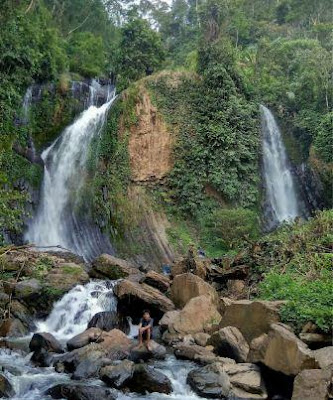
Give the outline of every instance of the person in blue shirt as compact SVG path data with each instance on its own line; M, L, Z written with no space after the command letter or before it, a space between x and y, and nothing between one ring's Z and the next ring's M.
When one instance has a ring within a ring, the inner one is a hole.
M148 350L152 350L150 348L150 340L152 339L153 321L153 320L150 315L150 311L148 310L144 310L143 312L143 316L140 321L139 326L139 345L142 345L143 343L144 342Z

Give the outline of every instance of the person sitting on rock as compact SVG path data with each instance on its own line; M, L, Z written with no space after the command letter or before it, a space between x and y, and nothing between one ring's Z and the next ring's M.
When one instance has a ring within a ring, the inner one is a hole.
M152 350L150 348L150 341L152 338L153 320L150 315L150 311L148 310L144 310L143 312L143 316L140 321L139 328L139 345L142 345L144 340L146 346L148 350Z

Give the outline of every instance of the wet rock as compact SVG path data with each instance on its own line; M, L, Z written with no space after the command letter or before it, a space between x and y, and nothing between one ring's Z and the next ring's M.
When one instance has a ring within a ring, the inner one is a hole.
M18 283L15 285L14 296L18 299L27 301L39 296L42 289L42 286L39 280L35 279L31 279L23 281L22 281Z
M135 365L132 378L127 382L127 386L129 390L138 393L144 394L147 392L151 393L153 392L169 394L172 392L172 387L171 382L167 376L151 367L144 364Z
M292 400L327 400L331 398L329 394L329 386L331 382L332 376L332 372L328 370L314 369L309 370L305 370L299 373L296 377L294 381L294 385L292 397Z
M221 316L212 302L212 297L200 296L191 299L186 305L175 317L172 323L169 324L168 331L171 333L176 333L185 335L188 334L192 334L205 331L212 326L211 324L218 326L221 320Z
M45 288L44 293L49 295L51 301L53 301L53 297L58 298L78 284L84 284L89 281L89 277L85 270L83 266L73 263L59 262L56 267L53 267L44 278Z
M121 389L125 387L128 381L132 378L134 370L134 363L128 360L124 360L117 364L108 366L102 368L99 373L100 379L104 382L109 386L117 389Z
M3 321L0 326L0 337L22 337L28 334L28 329L24 326L20 320L15 318L11 318Z
M90 384L64 383L55 386L47 390L45 394L50 396L54 399L79 400L114 400L118 397L112 390L104 387Z
M130 263L126 261L107 254L103 254L92 261L92 267L89 273L90 277L100 279L106 279L115 280L123 278L127 278L130 276L137 276L138 280L142 275L139 270Z
M235 327L225 327L214 333L212 335L208 342L208 344L213 346L216 353L221 356L228 357L233 359L237 362L246 362L249 351L249 346L240 331Z
M12 386L8 380L4 375L0 373L0 398L9 398L14 396L15 394L15 392Z
M88 329L93 327L98 328L105 331L109 331L113 329L118 329L122 331L127 334L128 334L130 330L130 326L128 320L123 316L116 312L112 311L103 311L105 312L100 312L94 315L88 324Z
M134 321L138 321L138 316L142 316L142 310L148 308L151 312L152 317L154 318L156 322L162 317L165 312L173 310L175 307L172 301L158 290L144 283L142 284L128 280L122 280L114 287L114 292L118 300L118 307L122 314L128 315L132 317Z
M231 388L230 380L228 374L224 371L222 366L218 363L213 363L215 364L208 365L202 368L198 368L190 371L187 378L187 382L194 391L200 396L205 398L220 399L227 399Z
M218 303L218 296L216 291L213 287L198 276L191 273L184 273L186 274L177 275L174 279L172 283L171 289L170 296L174 303L178 308L182 308L187 304L189 300L196 297L201 296L211 297L213 303Z
M30 342L29 347L32 352L38 351L43 348L47 351L57 353L63 353L64 351L62 346L59 342L52 334L44 332L39 332L34 334Z
M200 346L206 346L209 339L210 339L211 335L208 334L203 332L200 332L195 334L194 333L193 337L196 344Z
M256 339L251 343L248 360L255 363L260 362L272 369L283 373L286 375L297 375L301 370L308 369L318 368L318 363L315 358L313 352L287 327L282 324L272 324L268 334Z
M264 333L267 333L270 329L271 324L281 321L279 311L284 302L280 301L261 301L239 300L237 301L233 301L230 305L224 304L224 311L223 316L220 326L220 328L231 326L237 327L241 332L248 343L249 343L255 338Z
M141 361L146 361L153 358L154 359L164 359L166 355L166 349L164 346L157 343L153 340L151 340L150 343L150 349L149 351L145 345L137 346L133 347L130 351L129 359L132 361L137 362Z
M100 328L94 328L92 327L79 334L70 339L67 343L67 349L70 351L83 347L89 344L90 343L98 341L100 339L103 332Z
M142 282L159 290L163 293L167 292L169 290L170 286L170 281L169 277L166 276L158 273L152 270L150 270L142 280Z
M318 362L321 369L329 368L333 369L333 346L329 346L316 350L312 351L315 358Z

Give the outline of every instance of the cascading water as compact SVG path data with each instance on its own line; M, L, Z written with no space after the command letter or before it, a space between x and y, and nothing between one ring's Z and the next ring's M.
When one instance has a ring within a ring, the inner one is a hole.
M260 106L262 118L263 152L263 174L265 182L265 191L266 197L265 202L266 214L265 218L266 228L269 230L279 225L284 221L291 221L302 214L298 201L296 186L291 171L285 147L283 143L282 136L279 128L271 111L264 106Z
M97 100L97 93L101 86L94 80L90 88L89 101L89 106L77 119L73 124L66 128L60 137L41 154L44 162L44 178L39 208L36 216L29 224L25 237L27 241L41 247L53 247L60 246L82 256L87 260L91 260L102 252L112 253L113 251L109 242L106 237L102 235L98 227L93 225L87 217L83 215L77 216L76 210L78 203L82 200L80 191L84 184L87 170L86 165L89 154L90 144L93 138L99 134L105 121L107 113L115 98L114 90L107 95L107 101L100 107L94 105Z

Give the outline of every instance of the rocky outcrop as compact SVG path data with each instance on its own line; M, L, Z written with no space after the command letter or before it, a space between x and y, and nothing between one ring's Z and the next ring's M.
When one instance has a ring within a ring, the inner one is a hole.
M308 348L289 328L282 324L272 324L268 334L264 334L260 337L255 339L250 346L250 351L248 359L251 362L260 362L273 370L281 372L287 375L296 375L304 369L309 369L318 368L318 364L313 353Z
M179 313L174 315L168 326L168 331L171 333L176 333L184 335L188 334L192 334L200 332L210 331L214 325L217 327L221 320L221 316L212 301L211 297L201 296L191 299Z
M144 283L142 284L128 280L122 280L114 287L114 292L118 299L118 308L121 310L122 314L130 316L136 321L142 314L142 310L148 308L151 312L152 317L157 321L162 317L165 312L173 310L175 307L172 301L158 290Z
M208 345L212 345L214 347L214 351L219 355L224 357L228 357L233 359L237 362L246 362L249 351L249 346L240 331L235 327L227 327L222 329L212 334L212 335L208 342Z
M294 381L294 385L293 389L292 400L326 400L330 399L333 393L329 394L329 387L331 383L332 379L332 372L328 370L316 369L309 370L305 370L299 373L296 377Z
M127 334L129 333L130 329L129 323L126 317L123 316L116 312L112 311L106 311L95 314L89 322L87 328L98 328L105 331L109 331L113 329L118 329L122 331Z
M218 295L216 291L213 287L198 276L191 273L184 273L186 274L176 275L172 283L170 296L174 303L178 308L184 307L187 302L191 299L195 297L202 296L206 296L210 297L213 303L218 303Z
M129 262L115 257L108 254L103 254L91 262L92 264L89 274L91 278L116 280L122 278L127 278L130 276L133 278L139 279L143 276L138 269L134 265Z
M267 333L270 329L270 325L280 321L279 309L284 302L278 301L261 301L239 300L224 305L224 311L222 314L222 320L220 326L222 328L230 326L237 327L241 332L248 343L249 343L254 339L264 333Z

